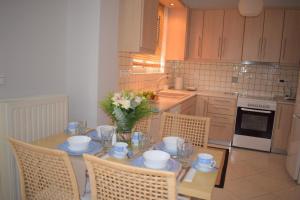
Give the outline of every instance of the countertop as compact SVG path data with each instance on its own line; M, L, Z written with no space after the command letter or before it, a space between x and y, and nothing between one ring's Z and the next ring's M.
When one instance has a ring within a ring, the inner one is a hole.
M190 98L197 95L208 96L220 97L227 98L237 99L237 94L235 93L214 92L212 91L196 91L178 90L164 90L159 92L164 93L170 93L185 94L186 96L182 98L158 97L160 98L152 104L152 105L157 112L163 112L172 108L173 108L179 104L180 104Z
M286 104L294 105L296 100L287 100L283 98L285 97L276 96L278 97L273 98L275 99L277 103Z
M172 90L168 89L170 90L162 90L161 93L168 93L183 94L187 95L182 98L158 97L160 98L152 104L154 111L159 112L163 112L173 108L178 105L192 97L198 95L205 96L209 96L225 98L237 99L239 94L235 93L224 92L210 91L197 91L177 90ZM295 101L296 100L287 100L282 97L276 96L278 97L274 97L274 99L277 103L294 105Z

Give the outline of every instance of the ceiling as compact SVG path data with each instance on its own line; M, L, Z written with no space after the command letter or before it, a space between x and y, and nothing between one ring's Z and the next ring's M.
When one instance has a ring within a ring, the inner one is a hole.
M237 8L238 2L240 0L182 0L188 7L195 8L211 9L222 8ZM300 0L264 0L264 3L265 7L300 7Z

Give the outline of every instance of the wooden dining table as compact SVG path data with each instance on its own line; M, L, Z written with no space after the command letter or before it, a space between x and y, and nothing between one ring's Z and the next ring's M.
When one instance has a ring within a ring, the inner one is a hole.
M193 197L201 199L207 199L207 200L211 199L211 194L216 182L221 163L223 162L224 156L224 152L220 150L216 149L204 148L196 148L191 158L194 160L196 159L198 153L208 153L213 155L216 162L216 170L208 173L197 171L191 182L182 181L178 181L177 189L178 193L186 196ZM87 179L86 172L86 167L82 156L70 156L70 158L75 174L77 181L80 193L82 196L84 193ZM33 144L43 147L54 149L58 149L58 145L64 143L70 135L63 133L59 133L61 134L56 134L33 142ZM126 159L121 160L107 156L103 156L103 154L97 154L104 159L108 159L112 161L125 163L130 164L130 161Z

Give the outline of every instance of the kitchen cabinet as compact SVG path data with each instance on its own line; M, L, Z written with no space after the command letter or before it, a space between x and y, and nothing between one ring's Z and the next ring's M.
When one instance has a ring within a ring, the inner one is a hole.
M207 113L207 117L211 118L211 125L209 134L209 138L210 142L215 143L225 144L229 144L232 140L234 132L236 115L236 99L227 98L215 97L209 97Z
M245 17L244 17L240 15L238 10L234 9L227 9L226 11L225 9L224 20L224 24L222 40L222 44L220 56L222 61L241 61L242 55L243 40L244 30Z
M281 45L283 24L284 13L283 9L267 9L256 17L246 17L245 26L244 38L243 53L243 60L252 61L279 62Z
M202 54L203 33L203 28L204 12L205 11L197 9L193 9L190 11L189 22L189 30L188 49L188 58L191 59L200 59Z
M187 30L188 8L174 8L168 10L167 25L166 47L166 54L165 59L168 60L184 60L186 56L186 50Z
M286 153L287 149L288 139L290 134L293 116L294 108L294 104L277 103L276 115L275 119L275 123L273 131L272 142L272 152L282 153Z
M157 29L157 24L158 8L159 0L121 0L119 7L119 51L131 52L138 53L149 53L154 54L156 49L157 43L158 34Z
M208 101L208 97L206 96L197 95L196 110L196 116L205 117L207 114Z
M192 9L190 15L188 51L188 58L192 60L206 59L211 60L234 61L241 61L242 52L244 25L245 18L240 15L237 9L215 10L205 11L197 9Z
M182 103L181 106L180 114L181 112L181 114L190 115L195 115L196 113L196 97L192 97Z
M284 10L282 9L267 9L266 11L265 9L264 29L263 36L261 42L261 60L267 62L279 62L281 49L282 34L283 28Z
M211 60L215 60L220 59L221 54L222 40L223 24L224 10L208 10L204 12L204 22L203 35L202 56L203 59Z
M295 65L299 65L300 57L300 10L296 10L288 9L285 12L284 26L283 35L280 63L284 64Z

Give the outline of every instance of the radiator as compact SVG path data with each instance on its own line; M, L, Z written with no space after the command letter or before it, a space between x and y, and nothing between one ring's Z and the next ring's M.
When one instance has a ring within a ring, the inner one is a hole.
M17 139L27 142L31 142L52 135L63 132L65 127L67 126L68 118L68 96L58 95L60 96L46 96L32 97L16 99L0 100L0 200L16 200L20 199L18 177L16 163L10 147L7 138L11 137Z

